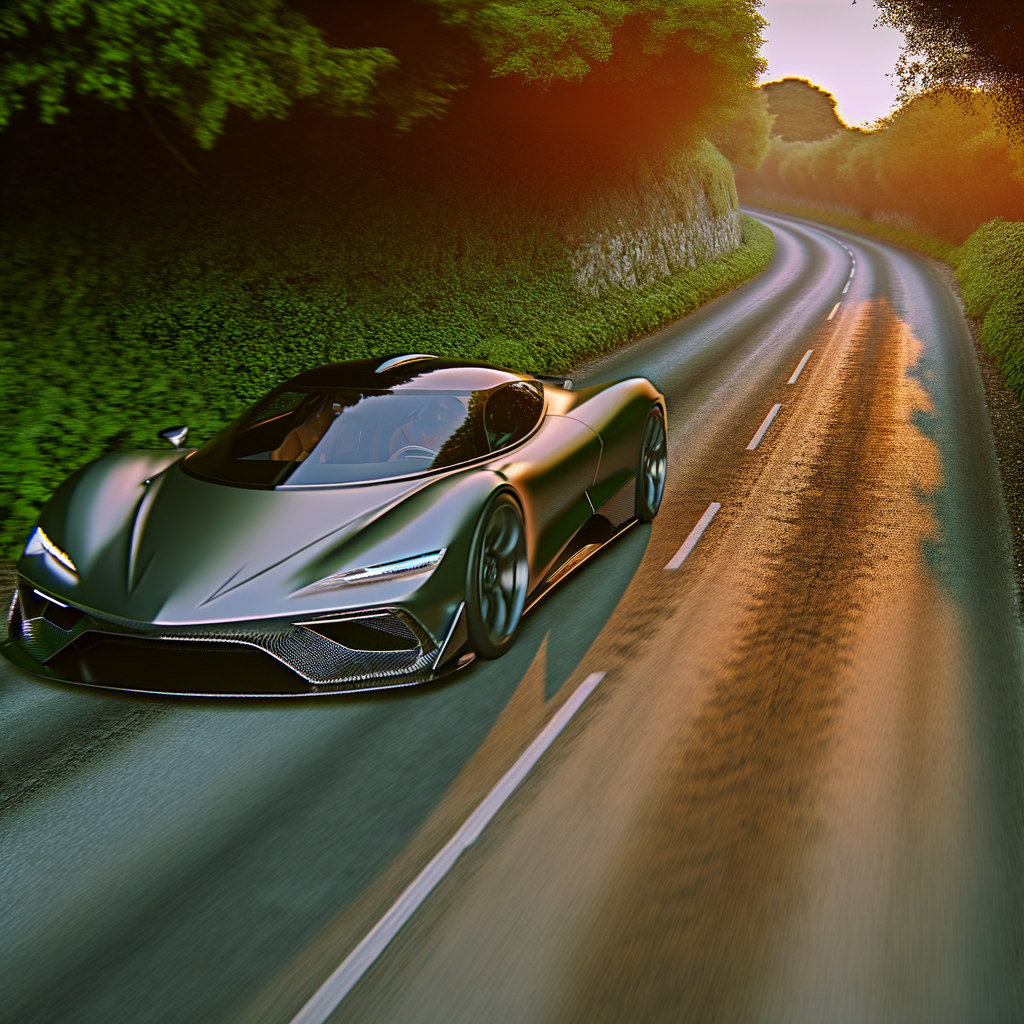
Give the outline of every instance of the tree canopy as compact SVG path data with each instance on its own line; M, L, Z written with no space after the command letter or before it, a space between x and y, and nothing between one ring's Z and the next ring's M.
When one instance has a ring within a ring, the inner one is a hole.
M488 75L548 88L558 83L589 83L628 88L642 82L667 94L686 91L690 105L721 120L762 71L759 0L380 0L372 5L354 0L297 0L292 7L281 0L6 0L0 12L0 128L17 112L33 106L47 123L69 112L75 96L90 97L123 108L133 101L155 102L174 112L201 146L213 145L231 108L258 118L286 116L294 102L308 99L342 115L368 116L388 112L405 128L419 117L442 114L454 94L471 83L482 66ZM692 96L699 78L703 99Z
M1016 0L889 0L876 0L881 22L903 31L907 42L896 69L906 96L920 90L944 89L963 92L981 87L997 96L1000 120L1024 136L1024 7Z
M884 222L959 244L981 224L1000 216L1012 220L1024 220L1024 191L1021 187L1024 153L997 125L995 101L984 92L970 94L965 103L941 91L917 97L900 108L880 131L846 131L815 142L785 142L776 137L758 174L736 173L740 194L749 200L758 195L845 211L862 218Z
M774 134L785 141L816 141L828 138L847 128L836 112L836 100L831 94L806 80L790 77L780 81L767 83L759 90L765 95L769 113L775 117Z

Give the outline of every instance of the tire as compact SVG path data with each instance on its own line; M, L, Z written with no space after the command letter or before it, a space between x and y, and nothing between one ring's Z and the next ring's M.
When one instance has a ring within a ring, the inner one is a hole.
M664 491L667 468L667 451L665 421L664 413L659 405L654 405L650 411L643 428L636 478L637 482L635 512L637 520L647 523L651 522L659 511Z
M525 605L529 580L525 528L519 505L509 492L500 492L491 501L482 515L475 530L467 571L466 598L466 621L470 646L479 657L490 659L499 658L512 646Z

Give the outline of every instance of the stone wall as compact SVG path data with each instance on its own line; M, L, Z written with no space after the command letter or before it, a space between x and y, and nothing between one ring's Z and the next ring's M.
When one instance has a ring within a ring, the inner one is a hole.
M599 296L614 290L643 287L679 271L713 259L742 244L742 226L731 170L726 160L707 147L660 175L649 175L631 191L628 210L605 220L613 226L588 232L570 247L576 287L585 294Z

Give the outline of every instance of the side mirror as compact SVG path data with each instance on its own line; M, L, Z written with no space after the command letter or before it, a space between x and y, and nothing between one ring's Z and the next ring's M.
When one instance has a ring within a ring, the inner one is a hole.
M156 435L163 440L169 441L173 447L178 448L183 444L187 437L189 428L185 426L164 429Z
M567 390L573 390L574 384L572 380L567 378L554 376L535 375L535 378L547 384Z

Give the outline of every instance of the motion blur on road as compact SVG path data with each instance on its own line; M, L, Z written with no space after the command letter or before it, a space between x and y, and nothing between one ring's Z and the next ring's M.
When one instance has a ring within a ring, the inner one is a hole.
M669 399L670 467L665 502L653 526L637 526L533 610L512 653L431 687L302 701L234 702L139 699L40 682L3 663L0 674L0 1020L19 1024L210 1021L287 1024L436 853L589 672L605 678L501 811L332 1014L333 1022L540 1024L655 1022L978 1022L1022 1020L1022 635L1007 520L976 356L953 291L936 263L883 242L761 213L777 234L777 255L766 273L654 336L576 371L579 384L645 374ZM713 502L721 507L678 569L665 568ZM755 448L751 442L775 404L781 408Z

